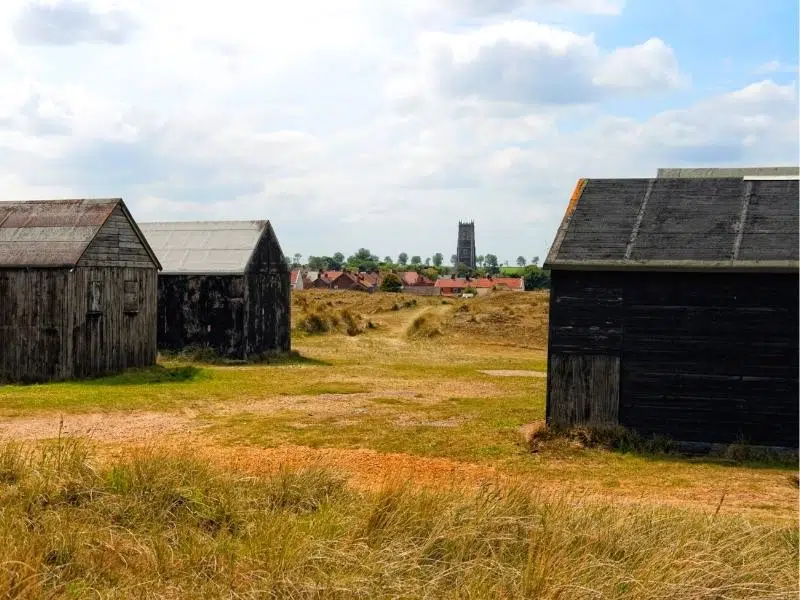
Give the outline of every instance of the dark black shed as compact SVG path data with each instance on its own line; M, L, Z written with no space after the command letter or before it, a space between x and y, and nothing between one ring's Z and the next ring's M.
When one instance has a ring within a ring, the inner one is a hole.
M274 231L268 221L221 221L204 222L141 223L141 227L163 265L158 281L158 348L165 350L178 351L190 348L209 348L225 358L246 359L266 352L290 350L290 274Z
M99 375L131 367L152 365L156 358L156 285L159 263L121 199L72 200L0 202L0 378L14 380L48 380Z
M549 337L548 422L562 424L620 424L647 433L664 434L681 441L716 442L747 441L751 443L797 447L798 436L798 180L750 180L741 177L720 179L595 179L579 181L545 265L552 273Z

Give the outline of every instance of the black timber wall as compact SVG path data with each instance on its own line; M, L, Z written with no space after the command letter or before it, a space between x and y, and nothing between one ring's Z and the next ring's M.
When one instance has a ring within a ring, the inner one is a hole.
M249 355L257 355L265 352L290 350L291 296L290 272L286 265L282 251L270 224L268 224L253 253L246 274L248 299L246 316Z
M240 275L202 274L160 274L158 280L158 347L163 350L178 351L189 348L210 348L222 357L243 360L268 352L290 350L290 315L291 297L290 274L272 228L268 225L255 247L245 272Z
M619 358L619 423L646 433L659 433L682 441L731 442L741 439L752 443L798 447L798 274L757 274L552 271L549 350L548 417L560 408L552 406L553 392L562 384L563 372L553 372L563 356L612 357Z
M157 334L158 348L163 350L178 351L188 348L211 348L220 356L243 360L247 354L245 330L245 302L246 288L244 275L167 275L161 274L158 278L158 303Z

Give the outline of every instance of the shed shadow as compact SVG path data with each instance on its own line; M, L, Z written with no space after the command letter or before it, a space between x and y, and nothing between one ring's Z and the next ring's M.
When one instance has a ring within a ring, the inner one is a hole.
M204 377L203 369L192 365L167 366L155 365L151 367L136 369L131 369L119 374L108 376L83 380L81 384L92 386L140 385L149 385L167 383L189 383Z
M159 351L159 360L178 361L217 366L276 365L274 366L291 365L320 366L333 366L330 362L302 355L297 351L292 350L287 352L267 352L244 359L229 358L209 348L190 348L179 351Z

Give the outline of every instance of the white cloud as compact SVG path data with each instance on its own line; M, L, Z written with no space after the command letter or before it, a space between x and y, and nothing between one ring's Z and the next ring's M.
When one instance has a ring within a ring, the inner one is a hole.
M679 71L677 60L672 49L661 40L656 38L652 38L638 46L616 49L600 64L593 80L596 85L612 89L622 89L633 90L640 89L653 90L679 87L685 78Z
M421 34L418 43L419 63L399 63L395 80L389 79L387 94L401 107L408 107L423 100L424 90L435 90L442 96L454 98L478 98L495 102L530 104L574 104L598 102L614 95L644 91L654 92L678 86L683 81L673 51L660 39L652 38L639 45L606 52L598 46L593 35L580 35L561 28L523 20L511 20L457 33L430 32Z

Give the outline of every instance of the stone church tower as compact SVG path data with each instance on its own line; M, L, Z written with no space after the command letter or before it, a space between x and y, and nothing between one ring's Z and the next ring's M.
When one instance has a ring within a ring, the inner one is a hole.
M474 221L464 222L459 221L459 228L457 250L456 252L457 262L463 264L472 269L476 269L476 255L475 232Z

